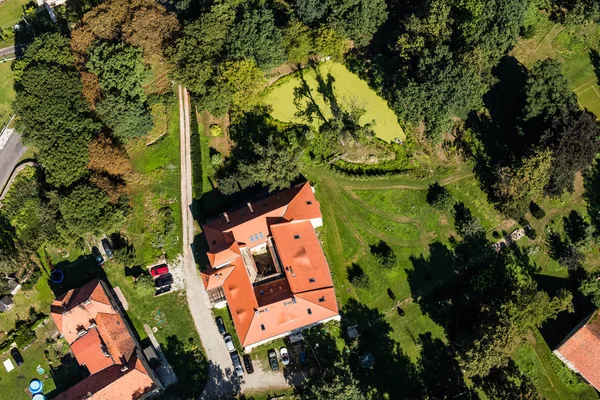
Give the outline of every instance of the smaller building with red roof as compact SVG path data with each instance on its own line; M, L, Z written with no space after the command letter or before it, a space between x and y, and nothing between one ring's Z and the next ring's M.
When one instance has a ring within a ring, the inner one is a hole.
M79 400L83 399L104 400L138 400L155 396L162 391L162 386L154 373L150 368L133 333L121 314L115 301L105 283L97 279L79 288L73 289L54 300L51 306L51 316L61 334L68 342L72 352L79 364L86 367L91 375L53 398L57 400Z
M340 318L330 270L315 230L322 225L322 214L312 186L307 182L257 201L247 203L245 207L223 214L202 226L209 249L207 255L210 264L202 274L203 282L211 300L216 307L228 305L240 342L247 353L257 346L315 325Z
M596 389L600 391L600 317L597 309L593 314L584 319L563 341L553 353L567 365L572 370L581 376Z

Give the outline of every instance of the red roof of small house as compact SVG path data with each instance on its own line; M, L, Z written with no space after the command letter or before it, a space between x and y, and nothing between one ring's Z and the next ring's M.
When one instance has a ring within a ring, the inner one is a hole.
M138 399L153 389L153 382L146 370L143 364L137 357L133 357L126 367L128 367L124 372L122 366L114 365L105 369L86 378L70 388L54 397L53 400L80 400L84 399L97 400L134 400Z
M329 268L311 220L320 225L321 213L310 184L306 183L253 203L247 207L227 214L203 226L204 233L209 243L210 250L208 254L212 267L202 273L204 285L207 290L222 287L241 343L245 347L294 330L337 316L338 308ZM245 262L242 253L272 238L285 273L280 278L253 285L247 268L257 268ZM232 251L233 243L237 243L236 251Z
M90 374L94 374L114 364L111 356L104 353L102 347L102 343L96 328L90 330L71 344L71 350L80 364L86 366Z
M71 290L54 301L51 306L51 315L61 333L70 344L71 350L80 364L85 364L91 375L55 398L60 400L83 399L110 400L119 399L134 400L153 389L154 383L143 363L136 356L136 342L124 320L114 307L101 281L95 280L80 288Z
M555 351L559 354L569 363L591 384L598 390L600 390L600 318L597 310L586 323L573 334L564 341Z

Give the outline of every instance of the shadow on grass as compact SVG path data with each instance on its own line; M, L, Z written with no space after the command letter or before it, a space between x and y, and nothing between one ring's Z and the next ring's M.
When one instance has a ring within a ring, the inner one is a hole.
M90 375L85 367L80 366L76 359L71 354L67 354L60 359L60 365L57 367L50 367L50 374L56 386L56 388L51 392L46 394L47 398L52 398Z

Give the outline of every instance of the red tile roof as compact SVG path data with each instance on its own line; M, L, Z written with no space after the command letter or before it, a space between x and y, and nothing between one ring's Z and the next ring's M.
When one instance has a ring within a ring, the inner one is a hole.
M96 328L88 330L89 331L70 345L71 349L77 360L81 365L85 364L90 373L93 374L106 368L114 364L114 363L110 355L105 355L102 349L102 343Z
M250 207L227 213L228 222L224 215L202 227L211 249L208 255L212 266L219 266L222 260L228 265L218 268L210 268L202 273L206 290L222 287L241 343L245 347L294 330L334 317L338 316L338 307L328 265L311 221L318 220L320 225L321 213L310 184L306 183L253 203ZM242 256L243 248L235 258L230 250L232 241L249 248L265 243L272 236L285 274L277 280L253 286L247 268L256 268L245 264Z
M148 372L136 355L136 343L124 320L112 304L108 294L99 280L95 280L78 289L73 289L56 299L51 306L51 315L63 337L67 340L73 353L80 364L85 364L91 375L66 391L58 395L55 399L65 400L89 398L99 400L118 399L133 400L153 389L154 383Z
M575 367L584 378L598 390L600 390L600 318L597 310L587 322L555 350L574 367Z

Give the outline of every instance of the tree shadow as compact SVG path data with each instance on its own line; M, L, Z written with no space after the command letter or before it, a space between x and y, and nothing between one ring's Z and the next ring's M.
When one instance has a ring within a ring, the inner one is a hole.
M106 274L103 268L97 264L97 263L93 254L79 256L74 262L64 261L60 262L55 265L55 269L62 271L64 275L64 278L62 282L58 283L53 282L49 279L49 285L53 292L56 298L65 293L69 290L80 287L97 278L103 280L104 282L108 282Z
M360 265L356 263L352 263L351 265L347 267L347 280L355 286L363 288L367 287L369 284L369 278Z
M571 242L576 244L581 242L587 239L591 235L590 229L590 225L576 210L572 210L568 217L563 217L564 231L571 241Z
M225 393L239 393L239 382L233 379L232 371L224 371L216 364L207 361L203 352L202 345L193 338L182 340L175 335L167 336L166 345L163 346L163 351L174 371L178 379L177 383L168 388L161 398L169 399L192 398L201 394L204 388L209 386L216 389L214 397L209 397L217 399L230 397L218 397Z
M505 367L494 367L486 377L476 377L474 381L483 391L489 398L498 399L534 399L538 398L538 393L531 379L521 371L512 358Z
M421 398L423 390L422 384L417 369L410 359L404 353L398 344L389 337L393 329L379 310L370 308L354 299L350 299L341 309L342 320L341 325L342 329L345 333L348 327L356 325L359 335L355 340L343 334L346 345L349 349L348 363L363 392L368 393L376 390L378 398L396 398L400 392L406 398ZM369 353L372 357L372 366L365 365L365 357Z
M56 386L54 390L47 394L48 398L52 398L62 392L89 376L89 373L86 367L81 366L73 356L70 353L60 358L60 365L56 367L51 366L49 372Z
M595 74L598 80L600 80L600 54L598 50L591 48L589 54L591 63L594 69Z
M585 189L584 193L584 197L586 201L588 214L592 224L596 228L596 232L600 232L600 166L597 161L589 170L584 173L584 185Z
M567 267L570 273L576 273L581 270L582 264L585 257L574 245L567 240L565 240L556 232L551 232L547 238L548 253L551 258L559 262L561 266Z

